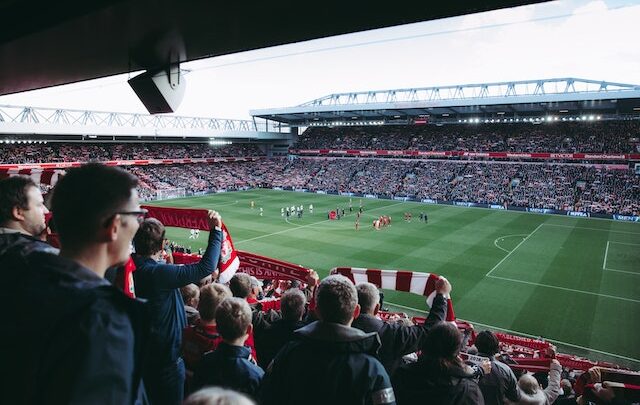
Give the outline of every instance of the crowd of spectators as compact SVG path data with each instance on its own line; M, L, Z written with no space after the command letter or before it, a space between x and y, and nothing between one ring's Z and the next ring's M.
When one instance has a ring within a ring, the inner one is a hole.
M0 164L40 163L55 162L72 162L77 161L86 162L93 161L100 162L114 160L167 159L262 156L264 152L255 144L210 145L206 143L54 143L50 142L46 144L0 144Z
M141 166L128 168L140 179L139 194L146 199L154 199L157 190L183 187L189 192L224 189L233 190L249 187L275 187L369 194L385 197L407 196L412 198L508 205L537 208L637 215L640 211L640 178L630 169L617 169L577 164L556 164L441 161L332 158L302 158L291 160L281 158L249 162L238 162L212 165L202 164L162 166Z
M299 137L295 149L368 149L442 151L500 152L539 152L578 153L583 152L632 153L640 151L640 121L561 122L535 124L529 123L471 124L435 126L436 125L337 127L310 127Z
M51 203L61 250L56 250L45 241L51 230L45 219L48 212L38 186L27 177L17 176L0 181L0 260L6 273L0 292L4 315L3 344L9 348L3 360L9 372L2 379L6 403L94 403L171 405L186 404L326 404L399 405L420 403L444 405L473 404L638 404L640 374L594 367L579 375L564 370L552 349L540 359L549 364L524 373L515 360L501 352L497 336L487 330L477 335L473 347L468 326L463 335L457 323L446 322L452 284L440 276L434 283L434 299L425 322L410 323L385 320L379 314L383 302L375 284L357 283L339 274L321 280L313 270L308 270L303 281L261 280L240 272L232 276L216 269L223 244L222 216L213 210L208 212L209 240L201 261L187 265L174 265L168 252L164 226L156 219L145 217L136 193L137 179L122 169L92 164L70 170L55 187ZM280 298L280 309L265 309L264 296ZM136 270L126 275L127 262L135 262Z

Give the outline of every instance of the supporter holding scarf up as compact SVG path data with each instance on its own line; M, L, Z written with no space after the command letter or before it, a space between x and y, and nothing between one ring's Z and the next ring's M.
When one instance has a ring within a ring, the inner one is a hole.
M185 376L185 366L180 354L182 331L187 325L185 312L179 288L198 281L214 272L219 260L223 235L221 217L216 211L209 211L207 218L208 226L211 230L206 251L198 263L187 265L178 265L159 263L162 251L165 229L163 224L155 218L145 219L134 238L135 253L134 260L137 269L133 274L138 296L148 300L151 315L152 331L147 363L143 375L145 385L152 404L178 404L182 402Z

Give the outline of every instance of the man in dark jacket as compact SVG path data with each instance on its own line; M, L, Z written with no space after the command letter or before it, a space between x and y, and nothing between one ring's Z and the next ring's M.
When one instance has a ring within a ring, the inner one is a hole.
M134 239L135 253L134 260L137 269L133 274L136 290L139 297L147 299L151 316L151 334L149 348L149 360L145 366L144 381L151 404L180 404L183 399L185 375L185 366L180 353L182 332L187 325L186 315L182 298L179 289L187 284L195 283L214 272L218 264L222 239L222 219L216 211L210 211L208 219L211 230L206 251L199 262L191 265L177 265L160 263L165 232L164 226L155 218L146 219L141 225Z
M15 176L0 181L0 260L4 254L13 249L17 249L16 253L26 255L34 251L42 251L57 254L59 250L40 240L40 235L46 230L45 215L49 211L44 204L43 198L39 188L30 177L22 176Z
M294 338L294 331L306 325L302 320L305 313L306 298L303 292L298 289L289 289L281 297L280 309L282 315L282 319L277 320L264 330L255 329L255 336L256 348L258 355L258 362L261 367L267 368L280 349Z
M360 308L357 302L357 293L351 281L345 277L335 274L324 279L317 288L316 310L319 320L297 331L298 340L287 344L278 354L271 364L263 381L261 396L262 401L265 405L278 404L376 404L395 404L395 399L388 375L380 362L376 359L375 354L380 345L378 336L374 333L366 334L360 330L350 327L353 319L359 315Z
M3 282L0 288L0 308L5 308L0 346L7 349L2 363L8 371L1 380L4 402L16 404L131 404L145 399L141 379L142 349L145 345L146 323L141 303L128 298L103 278L107 267L123 264L128 259L130 243L144 214L140 209L136 189L137 179L123 170L96 164L89 164L77 169L71 169L57 185L53 195L52 204L62 246L59 256L37 251L27 255L9 254L3 258Z
M490 331L483 331L477 334L475 345L478 350L478 355L487 358L491 361L491 372L483 376L478 383L482 392L486 405L500 405L505 404L507 399L512 402L518 402L520 399L520 393L515 375L509 366L497 360L495 356L499 351L499 342L496 336Z
M446 317L447 304L446 299L451 290L451 286L447 280L441 277L436 283L437 294L433 301L428 317L423 325L406 326L396 323L385 322L375 317L380 307L380 298L378 289L374 284L366 282L357 285L358 299L361 309L360 316L354 320L352 326L367 332L377 332L380 338L382 346L378 352L378 357L391 377L395 371L402 363L402 356L418 351L423 344L429 329L438 322L443 321Z

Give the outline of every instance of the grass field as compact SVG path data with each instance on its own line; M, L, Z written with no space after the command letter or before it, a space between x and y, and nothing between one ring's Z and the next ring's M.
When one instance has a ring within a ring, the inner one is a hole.
M488 328L533 336L542 336L559 345L563 351L616 362L640 369L640 224L600 220L382 200L361 199L365 210L360 230L356 232L354 226L355 214L361 198L353 198L354 213L339 220L327 221L327 211L340 206L348 210L349 197L266 190L255 190L162 201L157 205L217 209L222 215L238 248L315 268L322 278L334 266L367 267L432 272L446 276L454 286L452 295L457 317L474 322L476 329ZM385 291L385 300L404 310L424 311L426 306L421 296ZM196 241L188 239L188 229L168 229L168 238L196 249L205 245L206 233ZM305 217L286 220L280 214L281 206L305 205ZM392 226L375 232L371 226L372 219L383 214L393 217ZM417 219L421 210L428 213L430 221L426 225ZM413 220L409 223L402 220L403 212L413 212ZM307 211L310 203L315 207L312 215ZM264 215L259 217L259 207L264 208ZM250 201L255 201L255 209L250 209Z

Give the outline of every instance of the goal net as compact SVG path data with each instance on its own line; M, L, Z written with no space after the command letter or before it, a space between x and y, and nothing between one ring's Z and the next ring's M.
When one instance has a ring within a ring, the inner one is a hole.
M186 189L184 188L172 188L168 189L164 189L156 190L156 200L161 200L177 198L185 197L186 195Z

